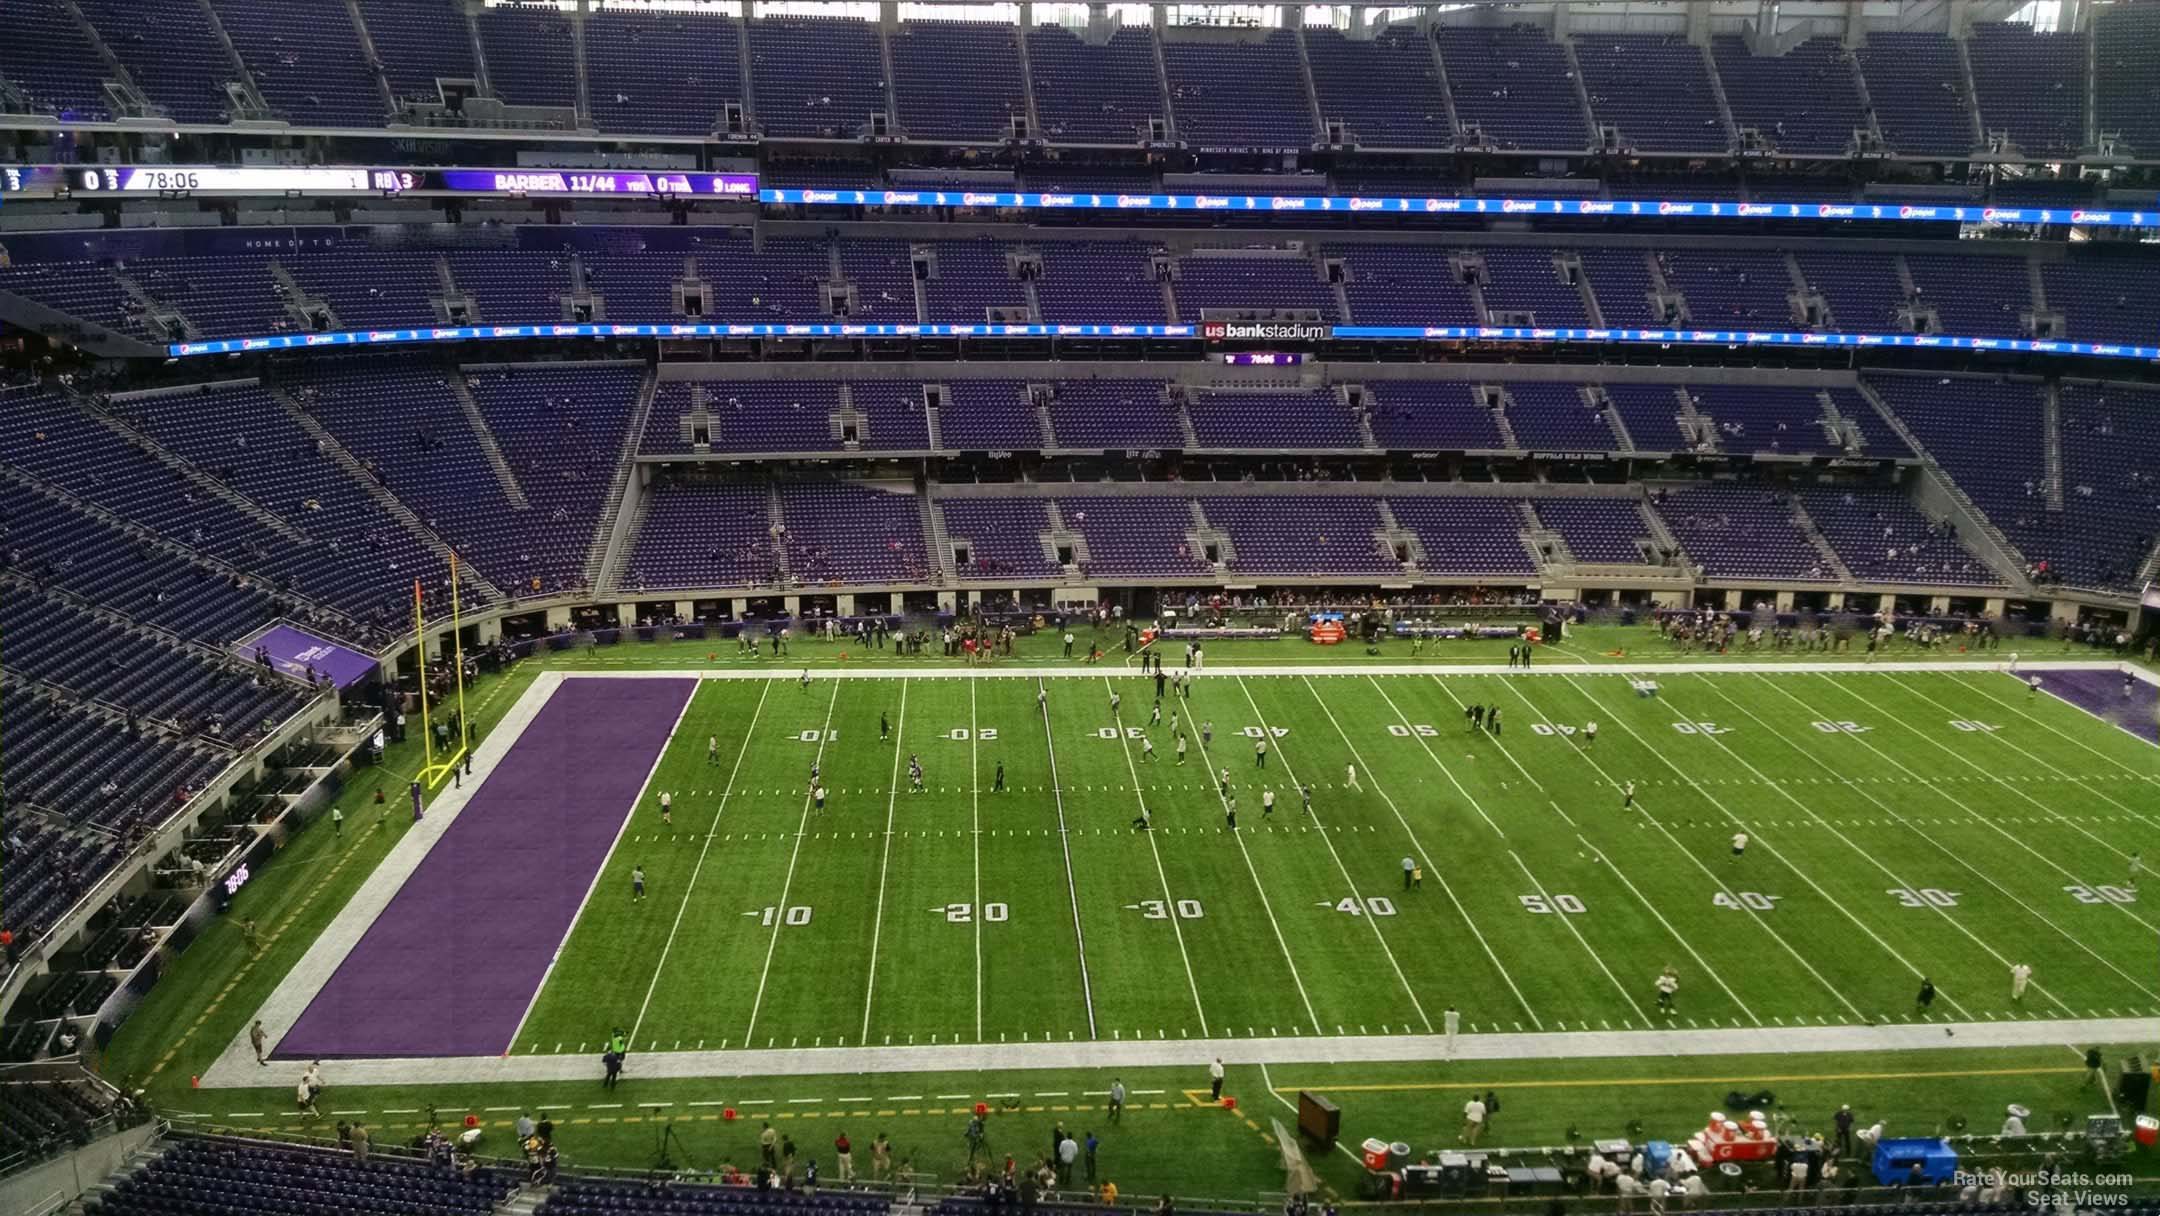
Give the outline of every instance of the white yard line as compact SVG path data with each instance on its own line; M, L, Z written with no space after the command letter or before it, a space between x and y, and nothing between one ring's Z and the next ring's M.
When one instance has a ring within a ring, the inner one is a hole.
M812 799L806 789L803 799L803 809L774 918L773 931L762 967L753 1005L742 1041L747 1047L751 1042L781 932L786 920L787 899L804 839L807 835L807 823L812 807ZM836 678L813 761L814 765L821 764L822 753L830 736L830 724L841 683Z
M1651 1020L1630 991L1612 971L1601 955L1588 943L1569 916L1562 915L1557 919L1640 1018L1648 1024ZM1424 738L1413 731L1412 736L1462 799L1475 810L1506 843L1505 834L1485 811L1478 799L1467 790ZM1512 846L1507 846L1507 853L1540 898L1549 899L1549 893ZM1408 728L1412 724L1376 680L1368 680L1401 724Z
M1775 727L1718 688L1715 681L1705 681L1711 692L1763 730L1766 736L1777 739L1808 762L1830 774L1832 779L1870 802L1900 824L1950 856L1952 861L2058 932L2064 932L2031 907L1958 856L1955 851L1944 849L1926 833L1917 831L1902 815L1862 786L1840 773L1822 758L1793 742ZM1969 939L1996 959L2007 973L2014 963L1942 908L1936 911ZM2073 1009L2038 982L2033 982L2032 987L2067 1013L2076 1016ZM1799 801L1778 784L1777 791L1798 805ZM1893 880L1909 888L1910 884L1892 874ZM2079 944L2074 936L2064 933L2075 944ZM1878 865L1886 875L1892 872ZM1843 833L1832 832L1844 840ZM1855 739L1860 736L1844 736Z
M1241 832L1232 831L1231 835L1250 877L1308 1019L1317 1033L1324 1033L1323 1024L1312 1004L1286 940ZM1217 795L1218 803L1227 816L1228 802L1221 784L1214 776L1214 761L1204 740L1200 748L1201 756ZM1120 719L1121 748L1125 747L1122 735L1122 724Z
M875 982L881 941L882 915L886 892L897 800L901 753L905 750L905 713L909 682L902 682L891 770L889 775L888 814L883 837L881 862L873 923L873 939L870 952L861 1035L861 1042L867 1042L874 1003Z
M1372 930L1399 981L1428 1033L1434 1028L1416 993L1403 971L1378 924L1378 918L1369 915L1362 917ZM1238 684L1262 729L1273 740L1276 759L1293 785L1299 784L1286 756L1282 738L1274 738L1269 722L1258 706L1243 677L1237 677ZM1354 896L1357 890L1356 882L1343 862L1319 814L1316 810L1312 816L1320 836L1344 881L1348 892Z
M971 846L973 878L973 907L970 919L973 926L975 1039L980 1042L983 1037L983 996L984 982L982 940L982 894L979 762L977 702L977 684L971 673L969 681L970 727Z
M1208 1033L1209 1027L1189 954L1185 944L1175 907L1175 897L1170 888L1151 826L1145 833L1170 914L1168 918L1182 959L1203 1037ZM1138 772L1125 741L1120 719L1118 734L1121 754L1126 761L1136 802L1144 813L1149 813ZM1106 674L1102 679L1105 686L1115 692ZM1045 701L1046 728L1047 724L1047 710Z
M2141 781L2152 782L2160 779L2132 767L2016 707L2015 703L2000 700L1973 684L1974 691L1982 698L2001 707L2048 732L2092 754L2107 764L2139 777ZM2156 822L2149 814L2123 803L2097 788L2091 786L2070 772L2022 748L1999 732L1987 732L1989 736L2049 771L2068 777L2098 799L2149 824ZM1941 709L1941 703L1893 677L1892 682L1912 695Z
M2064 826L2083 835L2101 848L2121 858L2127 858L2128 854L2112 843L2027 793L2014 781L2002 777L1895 715L1885 714L1896 724L1985 778L2005 792L2014 794ZM1881 709L1876 703L1856 691L1825 676L1824 680L1833 688L1872 709Z
M525 1024L546 988L547 982L584 913L629 825L634 819L645 792L665 757L668 749L702 686L694 684L686 697L670 730L655 755L648 773L628 807L613 839L595 870L576 911L570 919L540 980L529 997L518 1024L504 1045L505 1052L513 1049Z
M1525 678L1556 679L1585 674L1632 674L1834 672L2002 672L2008 661L1974 660L1909 661L1777 662L1728 660L1707 662L1641 661L1516 671ZM1197 673L1212 676L1336 675L1360 677L1390 675L1425 677L1499 674L1507 668L1490 664L1392 664L1279 664L1219 665ZM568 673L556 671L542 673L563 678L761 680L785 677L773 667L739 670L634 669ZM812 680L865 679L963 679L964 668L914 666L893 668L812 669ZM1059 678L1099 679L1106 669L1068 666L1002 666L977 669L980 678L1040 680ZM2118 669L2120 664L2087 660L2020 660L2019 671Z
M1038 701L1046 742L1050 781L1058 823L1059 836L1076 942L1076 949L1091 1040L1098 1036L1090 979L1087 966L1085 942L1070 849L1070 839L1062 799L1062 790L1055 756L1054 733L1047 707L1047 696ZM1045 691L1038 680L1038 692ZM1199 1004L1195 989L1196 1010ZM1186 967L1190 978L1189 959Z
M1602 703L1570 677L1567 682L1586 700L1599 707L1601 712L1681 778L1686 785L1708 801L1736 827L1749 828L1756 843L1833 908L1843 915L1890 957L1917 977L1926 979L1928 973L1914 965L1867 924L1762 836L1758 825L1750 825L1741 820L1721 798L1714 794L1690 773L1671 761L1665 752L1640 735L1627 721L1624 715L1606 711ZM1950 1006L1965 1014L1965 1010L1953 997L1939 993Z
M1439 885L1527 1016L1538 1029L1542 1030L1542 1022L1438 866L1391 796L1374 779L1374 791L1386 804L1428 870L1432 872ZM1373 772L1308 678L1302 681L1322 709L1362 771L1371 776Z
M1967 813L1975 823L1996 833L2025 851L2035 860L2075 883L2080 881L2080 877L2062 866L2015 834L2003 828L1942 786L1926 783L1941 797ZM2083 949L2149 996L2160 998L2160 992L2147 987L2086 946L2082 940L2060 927L2016 896L2004 891L2007 895ZM2031 803L2052 819L2105 847L2112 848L2102 839L2067 817L2061 815L2011 784L1997 780L2004 788ZM1936 747L1968 767L1985 774L1985 769L1893 715L1887 715L1910 733ZM1913 779L1925 782L1918 774L1891 755L1877 748L1862 735L1844 736L1850 738ZM2002 889L1993 879L1966 863L1952 850L1945 847L1926 834L1922 833L1935 847L1956 859L1990 885ZM2110 905L2151 931L2160 931L2160 927L2140 916L2128 906L2110 901ZM1771 682L1773 689L1810 713L1821 712L1813 705ZM1842 685L1831 682L1832 687L1871 707L1873 703ZM1869 799L1895 817L1898 813L1870 793Z
M633 1045L638 1041L638 1033L664 971L666 961L676 940L695 886L713 841L719 834L719 826L733 792L735 781L756 729L771 686L769 680L761 691L749 725L723 788L721 800L682 896L676 915L628 1038Z
M1705 863L1659 820L1649 814L1646 799L1638 797L1636 807L1641 813L1641 821L1650 824L1664 837L1677 856L1684 857L1706 876L1718 891L1755 923L1767 940L1774 941L1784 950L1854 1017L1864 1019L1865 1015L1837 988L1808 962L1806 958L1787 941L1785 935L1774 930L1755 909L1748 907L1714 869ZM1549 726L1557 726L1545 710L1522 693L1514 680L1503 680L1503 686ZM1622 787L1590 753L1588 748L1576 747L1576 754L1591 765L1617 796ZM1733 995L1716 969L1705 969L1721 987Z
M1603 852L1577 830L1576 837L1636 899L1665 929L1694 961L1755 1025L1761 1025L1761 1020L1749 1005L1724 980L1718 969L1711 967L1696 950L1690 940L1668 921L1661 911L1627 876L1623 868L1611 864ZM1572 828L1577 827L1542 784L1517 758L1512 749L1501 747L1500 752L1516 771L1546 798L1550 807ZM1501 681L1533 711L1544 717L1543 711L1515 690L1512 678ZM1464 707L1461 699L1444 683L1435 678L1434 683L1460 708Z

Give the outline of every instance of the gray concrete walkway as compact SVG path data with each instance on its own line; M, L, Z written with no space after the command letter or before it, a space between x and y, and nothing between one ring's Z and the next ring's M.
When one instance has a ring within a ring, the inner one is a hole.
M702 1078L1167 1067L1195 1069L1216 1056L1233 1065L1330 1064L1708 1056L2069 1046L2093 1043L2144 1044L2160 1033L2160 1023L2150 1019L2109 1019L1769 1028L1559 1032L1460 1035L1451 1050L1444 1036L1429 1035L1010 1043L632 1053L628 1072L638 1078ZM421 1085L548 1082L599 1078L598 1052L488 1057L330 1061L324 1070L333 1085ZM205 1088L296 1085L304 1064L278 1061L265 1069L228 1051L202 1080Z

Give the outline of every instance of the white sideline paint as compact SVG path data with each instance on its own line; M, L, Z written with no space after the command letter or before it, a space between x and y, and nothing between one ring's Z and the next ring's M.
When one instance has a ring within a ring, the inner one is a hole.
M1213 678L1315 676L1363 678L1369 676L1500 676L1532 679L1595 675L1841 673L2005 672L2009 661L1984 660L1789 662L1727 661L1716 662L1646 661L1512 670L1490 664L1307 664L1221 665L1189 673L1203 683ZM1111 668L1074 666L982 667L954 669L914 667L886 668L810 669L812 680L893 679L966 681L972 679L1107 679ZM561 678L756 680L798 679L801 671L782 665L752 670L608 670L547 673ZM2116 661L2019 659L2019 672L2096 669L2118 671L2160 686L2160 676Z
M1126 1040L643 1053L639 1058L640 1079L1167 1067L1192 1068L1195 1061L1220 1056L1226 1065L1433 1062L1446 1058L1446 1040L1437 1034L1361 1037L1304 1036L1227 1039ZM1456 1040L1455 1060L1500 1060L1736 1056L2023 1047L2060 1048L2063 1043L2140 1044L2150 1042L2151 1018L1905 1023L1868 1026L1725 1028L1460 1034ZM583 1055L528 1055L332 1061L333 1084L378 1085L535 1083L592 1079L593 1063ZM266 1069L227 1054L202 1079L203 1089L222 1089L296 1085L305 1066L301 1061L276 1061Z
M256 1011L274 1045L289 1030L458 816L464 804L566 679L769 680L796 678L795 672L775 667L755 670L610 670L541 672L473 752L473 785L440 793L422 823L410 827ZM1208 1045L1206 1039L1012 1044L647 1053L647 1068L669 1060L664 1076L799 1074L836 1069L875 1072L972 1069L1004 1052L1042 1054L1042 1063L1014 1062L1011 1067L1064 1067L1110 1052L1106 1066L1127 1064L1117 1053L1159 1051L1167 1062L1184 1063ZM2006 672L2008 660L1804 662L1635 662L1509 670L1488 664L1225 665L1194 674L1194 679L1252 677L1333 678L1479 676L1530 679L1669 674L1836 675ZM1776 1029L1773 1033L1795 1037L1781 1046L1732 1048L1730 1052L1867 1050L1881 1048L2059 1045L2066 1035L2097 1041L2141 1041L2150 1023L2128 1018L2060 1022L1974 1023L1970 1027L2014 1036L1999 1042L1959 1024L1957 1039L1933 1037L1934 1026ZM340 1083L412 1084L453 1081L587 1079L592 1067L583 1056L528 1055L339 1061ZM1237 1040L1218 1049L1228 1063L1442 1059L1444 1043L1414 1049L1421 1035L1370 1040L1354 1037ZM1104 679L1102 668L1075 665L962 669L878 668L810 670L812 680ZM1549 1046L1489 1048L1483 1058L1555 1058L1662 1050L1718 1054L1726 1048L1690 1045L1739 1031L1690 1031L1688 1044L1618 1043L1612 1050L1581 1047L1579 1032L1541 1032ZM202 1076L206 1089L298 1083L301 1064L284 1061L258 1067L243 1030ZM2020 659L2019 672L2105 669L2159 687L2160 674L2121 662L2068 659ZM1808 1045L1831 1032L1875 1033L1904 1030L1920 1036L1910 1042ZM870 1053L863 1065L831 1062L827 1052ZM1479 1038L1495 1041L1532 1037L1462 1035L1457 1045ZM1363 1054L1367 1042L1381 1044L1374 1055ZM815 1060L810 1067L790 1066L790 1060ZM346 1070L381 1076L368 1082ZM1608 1032L1613 1037L1664 1032ZM884 1064L885 1052L905 1053ZM686 1068L673 1061L705 1061Z
M482 786L503 754L514 744L567 677L561 672L541 673L472 752L473 784L439 793L421 822L410 827L256 1012L273 1045L287 1033L462 811L468 797ZM218 1058L255 1067L252 1051L243 1028ZM402 789L384 805L383 815L405 814L405 795ZM358 827L359 815L347 818L356 832L376 829Z

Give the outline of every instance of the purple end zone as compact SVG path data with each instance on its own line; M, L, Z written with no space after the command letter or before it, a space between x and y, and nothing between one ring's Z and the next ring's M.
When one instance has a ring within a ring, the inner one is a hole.
M566 680L524 731L276 1047L279 1057L392 1057L496 1054L506 1049L696 683L692 680L579 678Z
M2124 677L2118 670L2107 668L2041 671L2042 691L2082 709L2130 734L2160 745L2160 689L2142 680L2131 680L2128 695L2124 696Z

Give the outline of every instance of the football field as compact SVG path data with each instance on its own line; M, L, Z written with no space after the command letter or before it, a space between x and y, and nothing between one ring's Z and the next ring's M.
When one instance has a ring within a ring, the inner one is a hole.
M619 1026L637 1051L1433 1034L1453 1006L1465 1033L1806 1026L2160 1015L2160 915L2137 891L2135 859L2160 825L2160 749L2080 708L1993 671L1794 670L1544 671L1528 674L1205 673L1180 697L1126 668L1034 677L1006 674L701 680L515 1037L511 1054L591 1053ZM1670 1011L1659 1008L1656 978L1669 965L1679 980ZM1497 734L1468 719L1477 705L1500 711ZM2091 672L2105 697L2126 697L2113 673ZM2011 995L2014 964L2033 968L2021 1001ZM822 811L810 799L813 766L827 794ZM632 900L632 868L644 871L647 897Z

